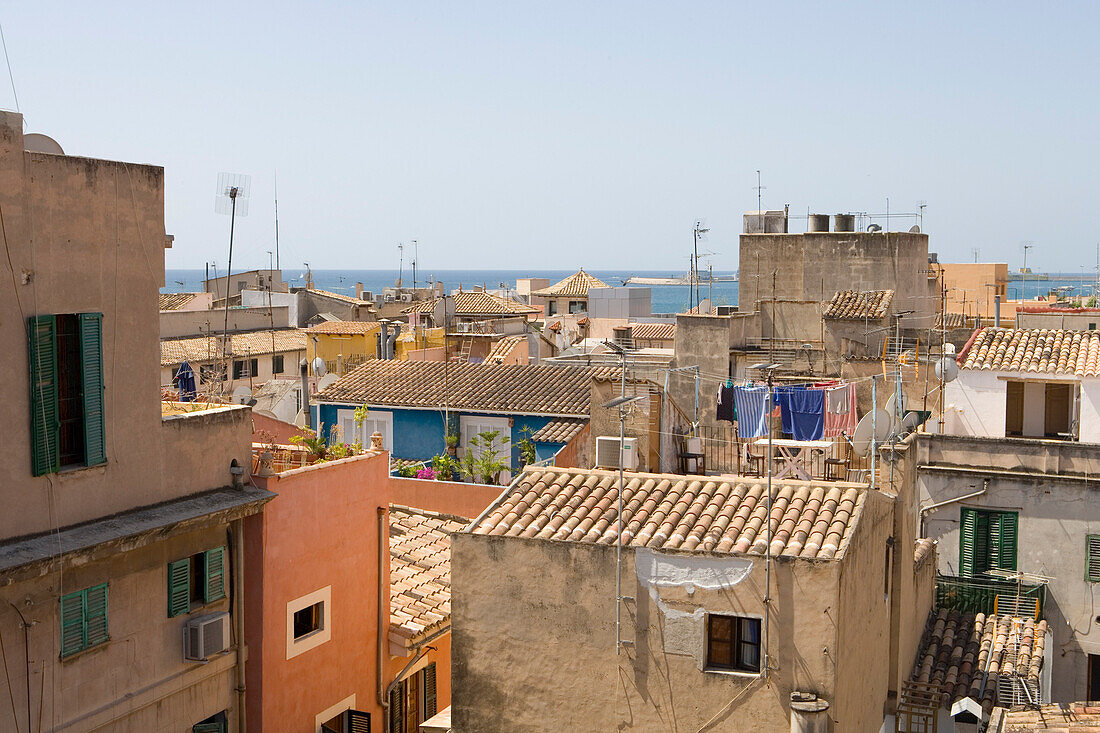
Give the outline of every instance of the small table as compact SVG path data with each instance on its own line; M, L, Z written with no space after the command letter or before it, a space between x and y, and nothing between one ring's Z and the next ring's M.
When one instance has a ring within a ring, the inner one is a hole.
M819 451L825 452L831 449L834 444L828 440L800 440L777 438L770 441L772 445L776 450L776 457L780 459L781 464L778 472L774 474L774 478L784 478L792 475L800 479L809 481L813 478L810 471L810 461L814 452ZM769 438L765 437L754 441L753 445L760 446L766 451L769 442Z

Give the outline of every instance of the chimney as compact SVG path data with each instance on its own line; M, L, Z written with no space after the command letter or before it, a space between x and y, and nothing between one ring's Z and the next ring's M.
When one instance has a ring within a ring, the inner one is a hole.
M364 287L362 282L357 282L355 285L356 298L362 300L363 290L364 292Z
M790 693L790 707L791 711L790 726L790 733L830 733L829 702L818 698L815 693L794 691Z
M1000 325L1001 303L1001 299L1000 294L994 294L994 326L999 328L1001 324Z

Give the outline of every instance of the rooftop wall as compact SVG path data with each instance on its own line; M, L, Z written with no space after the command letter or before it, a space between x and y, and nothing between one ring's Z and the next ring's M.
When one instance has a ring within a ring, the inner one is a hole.
M160 327L160 338L173 338L221 333L226 325L225 310L183 310L161 311L159 315ZM266 304L262 307L230 308L228 314L228 330L233 331L244 331L265 329L275 328L287 328L289 324L288 306L273 305L269 312Z

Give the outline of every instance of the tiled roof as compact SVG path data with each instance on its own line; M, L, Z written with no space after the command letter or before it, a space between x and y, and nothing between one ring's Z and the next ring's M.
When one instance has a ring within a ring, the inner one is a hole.
M888 313L894 294L894 290L866 291L849 290L836 292L826 307L822 317L827 319L846 320L881 319L885 317Z
M957 329L970 327L975 322L973 317L958 313L941 313L937 315L935 323L936 328Z
M509 357L516 347L525 340L525 336L521 335L511 335L503 338L494 343L489 353L485 359L485 363L494 364L500 364Z
M159 309L163 311L168 310L175 310L184 306L197 297L198 293L161 293L159 296Z
M937 541L929 538L919 538L915 541L914 554L914 562L915 566L919 567L926 561L934 557L934 551L937 546Z
M1022 706L1015 707L1004 714L1002 725L998 730L1002 733L1040 733L1046 731L1053 733L1094 733L1100 729L1100 706L1093 702L1053 703L1042 705L1036 709Z
M304 351L306 347L306 331L298 329L281 329L273 332L269 330L235 334L231 334L231 351L234 356L250 356L297 351ZM217 359L220 355L220 336L203 336L161 340L161 366L169 366L179 364L186 360L190 362L207 362ZM274 353L272 348L274 332Z
M982 703L987 711L996 703L997 679L1004 674L1013 674L1017 669L1026 675L1026 679L1037 685L1042 664L1047 622L1008 616L988 616L940 609L930 614L914 667L912 679L917 682L941 685L944 690L941 700L942 706L948 707L961 697L969 696ZM984 695L978 696L987 665L989 672ZM1011 659L1018 643L1020 649L1015 659ZM988 659L992 648L993 659Z
M453 516L395 505L391 505L389 515L390 577L390 634L414 642L420 640L449 625L450 617L450 534L463 528L469 520Z
M365 334L380 329L380 324L376 321L345 321L335 320L316 324L306 329L309 333L320 334L346 335L359 334Z
M984 328L975 335L957 358L963 369L1029 372L1049 374L1074 375L1078 377L1100 377L1100 331L1070 331L1046 329L1020 329Z
M491 316L501 314L509 315L538 313L540 309L509 299L503 298L494 294L482 291L462 291L452 295L455 306L455 315L462 317L485 315ZM432 314L439 298L412 305L404 309L403 313L416 312L423 314Z
M363 300L355 297L314 288L310 288L307 292L313 294L329 298L353 305L374 305L371 301Z
M633 323L631 327L632 338L636 340L673 340L676 332L676 323Z
M741 477L719 478L633 473L625 473L623 542L625 546L760 555L765 554L767 503L765 481ZM479 534L613 545L617 540L618 472L592 469L528 468L469 531ZM866 491L845 484L816 485L799 482L784 482L773 488L771 553L776 556L822 559L842 558L866 500Z
M586 297L589 290L595 288L608 288L607 284L582 270L547 288L532 292L533 296L550 297Z
M445 405L452 409L499 412L514 414L588 415L591 379L600 377L609 378L619 374L616 367L559 366L542 364L504 365L384 360L369 360L344 376L315 398L319 401L349 402L372 405L387 405L439 409Z
M531 434L530 438L533 442L550 443L567 443L578 433L583 429L588 420L582 419L561 418L552 420L543 427Z

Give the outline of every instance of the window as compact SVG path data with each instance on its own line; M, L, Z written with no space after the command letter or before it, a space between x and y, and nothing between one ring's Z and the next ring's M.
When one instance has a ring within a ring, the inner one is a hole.
M108 587L107 582L60 597L61 657L65 658L108 641Z
M570 314L574 314L586 312L586 301L569 301L568 308Z
M738 671L755 673L760 671L760 619L710 614L707 619L707 666L714 669Z
M1006 437L1019 436L1023 435L1024 384L1024 382L1010 381L1006 385Z
M553 300L549 300L547 303L547 315L555 315L557 312L557 301Z
M1089 700L1097 699L1097 695L1100 695L1100 655L1088 654L1088 688L1087 692Z
M192 728L192 733L227 733L228 717L225 711L222 711L196 724Z
M321 725L321 733L371 733L371 718L370 713L349 709L332 718Z
M1088 325L1088 330L1096 330L1096 323L1091 321Z
M168 564L168 617L184 615L199 607L225 598L225 587L224 547L217 547Z
M1086 580L1093 583L1100 582L1100 535L1088 535L1086 538Z
M32 472L36 477L55 472L64 467L99 465L106 462L103 402L102 349L102 313L81 313L77 314L32 316L29 320L29 349L30 383L32 388L31 415Z
M280 354L272 356L272 374L280 374L284 373L284 355Z
M1073 437L1072 433L1071 418L1073 403L1073 393L1074 385L1063 383L1047 383L1045 389L1044 437L1069 439Z
M324 602L321 601L293 613L293 639L297 641L324 628Z
M374 432L379 432L383 437L383 449L393 451L393 412L369 410L358 432L356 428L353 410L342 410L339 414L343 442L350 444L358 440L363 447L369 447L371 436Z
M968 577L980 575L990 569L1016 570L1018 512L985 510L963 507L961 511L959 568L961 576Z
M254 377L258 375L258 359L253 358L249 360L235 360L233 363L233 379L238 379Z
M389 733L416 733L419 729L419 725L435 715L437 711L436 680L436 666L433 662L409 677L399 682L390 693L391 724Z
M199 369L200 383L203 384L220 381L224 380L226 373L225 365L209 364L211 365L200 365Z

